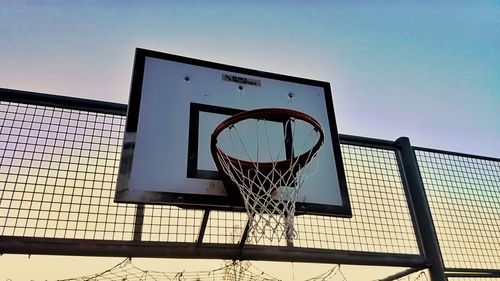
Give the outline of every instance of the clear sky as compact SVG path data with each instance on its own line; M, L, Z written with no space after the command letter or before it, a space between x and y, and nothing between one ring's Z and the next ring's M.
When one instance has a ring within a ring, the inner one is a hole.
M407 135L414 145L496 157L500 157L500 1L272 1L161 1L0 1L0 87L126 103L128 99L134 51L138 47L260 70L330 82L332 86L337 122L340 133L393 140Z
M500 151L500 1L433 2L429 1L281 1L175 1L159 3L152 1L41 1L2 1L0 12L0 87L18 89L126 103L128 98L134 49L138 47L272 72L327 81L332 84L338 126L340 133L387 139L408 136L414 145L499 157Z

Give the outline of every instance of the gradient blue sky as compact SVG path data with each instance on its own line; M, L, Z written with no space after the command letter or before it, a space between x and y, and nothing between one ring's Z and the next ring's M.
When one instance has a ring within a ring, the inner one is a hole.
M408 136L414 145L491 156L500 158L500 1L441 1L437 3L428 1L280 1L174 1L158 3L153 1L0 1L0 87L126 103L128 99L134 51L138 47L272 72L327 81L332 84L338 128L341 133L393 140L401 136ZM95 258L33 257L5 255L1 261L16 272L14 279L45 270L60 278L65 269L69 272L66 277L97 272L108 268L121 260L105 261ZM359 276L383 277L389 274L373 275L373 268L362 271L355 267L350 271ZM294 267L271 264L277 272L293 272ZM200 263L215 268L218 261L204 261ZM156 259L164 267L169 260ZM324 270L309 270L308 276ZM145 269L153 265L149 260Z
M0 87L18 89L126 103L128 98L134 49L138 47L277 73L328 81L332 84L338 128L341 133L394 140L400 136L408 136L414 145L499 157L500 151L500 1L439 2L375 1L360 2L336 1L254 1L250 2L214 1L139 2L131 1L0 1Z

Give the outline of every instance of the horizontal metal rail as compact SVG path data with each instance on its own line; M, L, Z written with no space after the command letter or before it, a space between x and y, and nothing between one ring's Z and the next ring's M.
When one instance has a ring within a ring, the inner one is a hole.
M1 236L0 241L1 254L9 253L24 254L55 255L86 256L121 257L179 258L221 259L249 260L286 261L293 262L345 264L384 266L419 267L426 267L426 260L420 255L380 253L302 248L298 251L296 247L290 248L271 246L260 246L246 245L244 252L238 251L238 245L227 245L204 243L200 245L196 243L127 241L117 241L95 240L43 238L15 237Z
M473 278L500 278L500 269L496 270L492 269L473 269L453 268L445 268L445 273L447 277L454 277L459 278L457 277L468 278L466 277Z
M339 134L339 140L340 140L342 144L348 144L366 147L388 149L394 150L396 147L395 141L384 140L382 139L370 138L358 136L342 134Z
M494 274L496 273L489 274L467 273L445 273L445 275L449 278L471 278L473 281L473 278L496 278L500 279L500 274Z
M450 151L435 149L427 148L423 147L413 146L413 149L416 150L424 151L428 152L444 154L462 157L479 159L484 160L500 162L500 158L489 157L485 156L475 155L464 153Z
M108 102L86 99L46 94L24 91L10 89L0 88L0 100L4 101L37 105L56 107L60 107L68 109L83 110L100 113L120 115L126 115L127 109L127 105L123 104Z

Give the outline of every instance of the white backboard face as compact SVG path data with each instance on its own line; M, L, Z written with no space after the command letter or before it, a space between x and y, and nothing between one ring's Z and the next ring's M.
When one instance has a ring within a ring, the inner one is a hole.
M210 152L210 137L216 126L234 114L247 110L262 108L287 108L305 113L313 117L323 126L325 141L317 157L317 170L314 175L307 178L302 187L297 204L299 212L341 216L351 215L334 114L330 87L328 83L240 68L145 50L139 48L136 53L124 141L115 201L126 202L180 205L186 207L209 206L216 208L238 210L242 206L230 206L224 186Z

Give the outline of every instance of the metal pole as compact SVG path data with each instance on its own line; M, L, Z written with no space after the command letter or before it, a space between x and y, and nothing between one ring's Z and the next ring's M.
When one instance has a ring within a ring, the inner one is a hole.
M402 137L396 140L396 146L398 147L401 157L403 169L409 192L411 202L415 208L415 215L420 233L421 241L423 245L424 254L429 263L429 269L431 280L436 281L447 280L444 270L444 265L437 237L428 203L415 154L408 137Z
M171 242L104 240L94 240L58 238L48 238L4 236L0 236L0 254L7 254L11 253L20 254L55 255L84 256L129 257L196 259L220 259L243 260L281 261L292 262L319 263L385 266L408 267L422 268L426 266L426 261L422 256L405 254L394 254L354 251L337 250L310 248L303 248L299 251L292 248L277 246L260 246L245 244L244 252L237 244L225 244L203 243L197 248L196 243L176 242Z
M137 204L135 217L134 228L133 241L141 241L142 237L142 233L144 217L144 213L145 205L143 204Z
M202 245L204 236L208 222L210 211L211 210L207 209L203 211L205 212L204 213L202 221L199 232L199 234L198 238L196 242L196 246L199 247Z
M421 268L410 268L405 270L389 276L385 278L377 280L380 281L393 281L398 280L409 275L419 271L423 269Z

